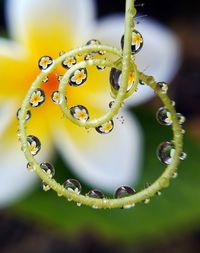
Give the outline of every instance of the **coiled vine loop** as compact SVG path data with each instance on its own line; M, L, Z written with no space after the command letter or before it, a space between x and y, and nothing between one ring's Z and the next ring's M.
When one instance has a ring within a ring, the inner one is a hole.
M143 201L147 203L152 196L160 193L161 189L168 186L171 178L175 176L179 162L185 158L185 153L182 152L183 140L182 142L183 133L182 124L185 118L181 115L176 113L173 103L166 94L167 90L167 85L163 82L156 82L153 77L146 75L138 70L134 61L135 55L141 48L143 43L143 39L140 33L134 29L134 17L136 13L133 0L126 0L125 32L121 42L122 46L122 50L109 46L99 44L97 41L93 40L81 47L62 54L55 60L48 56L42 57L39 61L39 66L42 71L30 88L17 115L19 122L18 134L22 149L28 162L28 166L42 179L44 190L52 189L58 193L58 195L74 201L79 205L84 204L96 208L128 208L133 206L137 203ZM162 143L158 149L158 157L167 167L160 177L152 185L147 185L145 189L137 192L128 186L120 186L115 193L115 198L106 198L99 190L92 190L86 195L81 194L81 185L76 179L69 179L62 185L53 179L54 170L51 164L47 163L39 164L34 157L40 150L40 142L38 138L32 135L27 136L26 129L26 125L27 121L30 117L29 111L31 107L36 107L44 102L45 95L40 86L45 79L60 64L65 64L68 70L61 79L58 91L54 93L52 98L54 102L59 104L66 118L80 127L88 128L94 128L100 133L109 133L113 127L113 118L118 112L126 98L134 94L137 90L139 82L150 86L165 105L159 109L157 115L158 121L163 125L172 125L173 135L173 140ZM111 68L110 76L111 80L111 91L114 101L107 112L99 118L90 119L88 109L80 105L68 109L66 89L66 85L79 86L87 80L87 67L94 65L101 69L105 67ZM110 59L94 58L100 54L110 55L117 57L117 61L110 57ZM79 55L86 55L85 59L77 63L75 57Z

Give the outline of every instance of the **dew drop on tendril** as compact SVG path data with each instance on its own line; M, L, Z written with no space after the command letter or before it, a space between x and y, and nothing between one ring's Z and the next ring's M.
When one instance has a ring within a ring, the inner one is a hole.
M168 165L171 164L173 157L173 156L175 152L175 147L173 143L171 142L173 141L166 141L162 143L161 143L158 148L157 151L157 155L159 160L163 163Z
M40 58L38 62L38 65L39 69L43 70L41 71L46 71L53 63L53 59L49 56L44 56Z
M78 194L82 193L81 192L81 187L82 189L80 182L78 180L74 179L67 179L63 184L64 188L68 190L73 191Z
M134 52L134 54L139 52L141 49L143 45L143 38L141 34L141 33L134 29L132 32L132 39L131 50L133 54ZM121 39L121 47L123 50L124 46L124 34Z
M163 94L166 94L168 90L168 86L167 83L163 82L158 82L157 85L160 90Z
M43 90L39 88L37 88L32 94L30 98L30 101L29 102L32 107L37 107L41 105L45 102L45 94Z
M28 110L27 109L26 114L25 120L28 121L31 117L31 112L32 111ZM20 117L21 112L21 108L19 108L16 115L17 119L19 120L21 116Z
M102 134L106 134L110 133L113 129L114 128L114 124L113 120L111 120L95 128L98 133Z
M73 117L81 122L85 122L89 120L89 113L86 107L85 107L81 105L76 105L78 106L74 106L70 108L70 112Z
M76 70L75 70L73 74L70 76L69 80L69 84L72 86L80 86L84 84L86 82L87 78L87 72L86 68L81 68Z
M169 126L171 125L173 121L172 120L172 116L170 112L164 107L161 107L157 112L156 117L158 122L162 125Z
M31 135L27 136L27 138L28 146L29 150L33 156L37 155L41 148L41 144L40 140L36 137L32 135Z
M44 162L40 164L40 166L43 172L45 172L48 176L52 178L55 174L55 170L52 164L51 164L47 162Z
M67 69L69 69L77 63L76 57L74 56L70 56L72 57L69 57L63 60L62 62L62 66Z

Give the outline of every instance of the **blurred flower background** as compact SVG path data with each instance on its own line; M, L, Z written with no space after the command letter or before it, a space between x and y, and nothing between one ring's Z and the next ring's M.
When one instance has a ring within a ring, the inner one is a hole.
M123 21L124 1L105 0L93 1L57 1L56 8L52 1L12 1L1 1L1 27L0 54L1 80L0 89L0 172L0 252L37 252L41 253L62 252L200 252L200 204L199 183L200 121L199 56L200 24L195 5L189 5L179 1L163 3L155 0L146 2L144 6L138 7L137 27L144 37L144 48L138 55L137 60L141 70L154 75L158 81L170 81L170 95L176 103L177 110L187 116L185 144L185 149L189 158L180 165L179 176L171 185L169 189L163 191L162 196L153 198L148 206L141 204L130 210L93 210L86 207L79 208L50 192L46 193L42 192L40 182L31 174L26 171L24 159L16 143L16 124L15 113L29 86L37 74L37 59L45 54L57 57L60 50L67 50L85 43L94 36L106 43L118 46L123 29ZM138 96L127 100L127 105L121 114L125 119L124 126L117 122L115 132L108 137L82 133L72 126L60 127L66 122L60 118L59 110L51 109L57 106L47 101L48 110L43 108L36 111L30 123L32 131L36 131L46 145L39 159L52 159L56 168L56 179L61 182L70 177L80 178L85 192L95 186L107 192L111 192L121 184L129 184L138 189L142 188L146 181L153 181L164 169L155 156L155 149L159 143L170 138L171 132L168 128L160 127L155 118L155 111L161 106L159 101L147 87L141 87ZM85 97L78 96L75 101L87 101L93 96L98 105L90 105L93 113L102 112L101 104L109 103L109 98L105 97L106 87L101 85L106 80L108 72L104 74L92 71L88 87L83 90ZM11 2L9 10L5 13L5 5ZM92 85L94 80L100 80L93 89ZM38 114L46 117L45 125Z

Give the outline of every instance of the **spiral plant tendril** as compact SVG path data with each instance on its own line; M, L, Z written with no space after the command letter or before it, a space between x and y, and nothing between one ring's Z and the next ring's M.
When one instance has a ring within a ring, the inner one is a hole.
M185 159L186 155L182 150L183 143L182 139L184 131L182 125L185 119L183 116L175 111L174 104L167 95L167 84L163 82L156 82L152 76L149 76L139 71L135 63L135 54L142 48L143 42L143 37L134 27L134 18L136 14L136 10L134 6L134 0L126 0L125 27L125 32L121 40L121 46L122 50L109 46L103 45L98 41L94 39L90 40L86 45L67 52L61 52L58 58L54 60L49 56L44 56L38 60L38 66L42 71L31 86L17 114L19 121L18 135L24 155L28 161L27 168L35 172L41 179L45 191L52 189L57 192L58 196L62 196L77 203L78 207L83 204L96 208L129 208L140 202L148 203L151 197L156 194L161 195L160 190L169 185L170 179L177 175L177 167L180 161ZM157 152L159 160L167 166L161 176L152 184L146 184L144 189L138 192L128 186L120 186L116 191L113 198L106 197L101 191L94 189L90 191L85 195L81 194L81 185L77 179L67 179L63 185L54 180L55 168L49 163L44 163L39 164L34 157L40 151L41 147L40 139L33 135L26 136L26 126L27 122L31 117L31 108L41 106L45 101L45 93L40 87L41 83L48 82L48 75L54 71L60 64L66 69L66 73L62 76L57 76L59 83L59 89L51 94L51 99L55 104L59 104L66 118L78 126L88 129L94 128L99 134L108 134L113 130L114 126L113 117L117 114L125 99L137 92L137 88L139 83L148 85L153 89L164 105L157 111L157 119L160 124L168 126L172 125L173 135L173 140L163 142L159 146ZM88 109L83 105L78 104L70 108L68 106L68 94L66 94L66 86L69 85L75 88L84 84L87 80L88 75L87 66L95 66L100 70L104 70L106 67L111 68L110 75L110 81L111 93L113 100L109 105L108 111L99 118L91 118ZM77 61L79 56L83 56L83 60ZM114 56L118 59L113 61Z

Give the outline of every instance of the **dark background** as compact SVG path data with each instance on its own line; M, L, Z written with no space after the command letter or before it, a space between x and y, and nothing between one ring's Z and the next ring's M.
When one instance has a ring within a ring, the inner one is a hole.
M53 232L49 232L47 228L43 228L34 223L18 219L14 214L4 211L0 211L0 253L16 253L35 252L39 253L86 252L122 252L149 253L153 252L172 253L200 252L200 233L198 230L188 233L184 237L178 236L167 241L154 241L147 245L140 245L132 247L124 245L120 243L105 242L96 235L90 232L85 231L78 237L73 240L68 239L59 233ZM181 41L183 62L179 71L173 82L172 87L170 91L176 102L178 110L185 114L189 118L187 127L190 135L200 140L200 54L200 19L199 2L178 0L171 1L153 0L146 0L144 6L137 8L139 13L153 17L158 20L167 25L178 35ZM97 0L98 19L109 14L124 11L124 0ZM4 7L6 0L0 0L0 31L6 33L6 28L4 12ZM32 246L34 245L34 251L30 251ZM143 1L137 1L138 4Z

